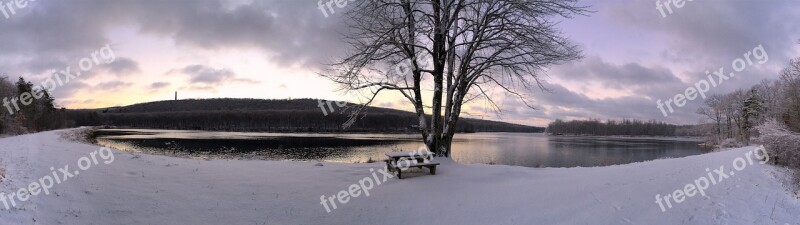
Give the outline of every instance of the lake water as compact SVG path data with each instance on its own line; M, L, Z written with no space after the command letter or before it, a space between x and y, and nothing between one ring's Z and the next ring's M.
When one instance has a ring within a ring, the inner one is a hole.
M196 157L207 156L226 158L251 158L258 159L344 162L357 163L372 160L379 161L385 158L384 153L398 150L411 151L423 147L419 135L413 134L297 134L155 130L129 129L104 129L97 132L97 140L98 144L126 151ZM472 133L468 134L457 134L452 145L452 159L458 162L511 165L531 167L580 167L602 166L645 161L663 158L673 158L706 153L698 146L699 140L680 138L583 137L561 136L551 136L534 133Z

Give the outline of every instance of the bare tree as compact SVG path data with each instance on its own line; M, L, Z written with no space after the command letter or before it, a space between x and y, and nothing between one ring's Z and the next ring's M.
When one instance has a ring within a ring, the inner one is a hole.
M705 101L705 106L701 106L698 110L697 113L704 115L714 122L714 135L709 135L712 137L710 141L714 144L719 144L722 140L722 127L721 123L723 118L723 113L722 98L718 95L711 95Z
M795 131L800 131L800 98L797 96L800 96L800 58L797 58L790 60L789 64L781 73L782 90L784 91L783 95L784 104L782 104L785 108L784 113L779 120L782 121Z
M333 64L332 69L322 75L340 84L345 90L368 94L364 106L368 105L383 91L397 91L413 105L419 121L418 128L426 145L439 156L449 156L452 139L465 102L477 99L485 99L496 110L500 110L487 91L494 87L520 98L529 107L524 90L542 86L539 78L548 66L580 59L581 53L556 27L558 18L569 18L587 13L586 7L577 5L577 0L370 0L356 3L346 15L346 21L349 26L345 39L353 51ZM386 69L401 62L411 62L407 71ZM423 96L423 92L430 93L430 101ZM429 84L433 89L424 87Z

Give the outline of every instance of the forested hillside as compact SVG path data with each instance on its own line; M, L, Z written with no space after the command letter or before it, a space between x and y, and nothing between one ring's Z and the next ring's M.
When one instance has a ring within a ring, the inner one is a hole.
M108 125L137 128L236 131L310 132L414 132L417 119L413 113L399 110L371 107L366 110L350 128L342 129L350 113L357 105L350 104L340 107L332 102L332 110L326 105L321 108L319 100L313 99L275 100L253 99L191 99L183 100L151 102L121 107L85 110L71 110L66 114L80 126ZM545 128L526 126L501 122L472 119L462 119L456 129L460 132L542 132Z

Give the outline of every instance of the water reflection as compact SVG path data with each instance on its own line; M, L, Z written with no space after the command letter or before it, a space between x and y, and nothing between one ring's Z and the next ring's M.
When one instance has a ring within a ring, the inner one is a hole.
M422 145L418 135L410 134L294 134L223 132L106 129L99 131L97 140L99 144L128 151L185 156L207 156L227 158L248 158L278 160L314 160L340 162L364 162L383 159L386 152L401 150L409 151L419 149ZM519 133L476 133L472 134L458 134L453 143L453 159L458 162L512 165L532 167L550 167L601 166L645 161L663 158L680 157L704 153L698 146L699 141L684 139L665 139L548 136L541 134Z

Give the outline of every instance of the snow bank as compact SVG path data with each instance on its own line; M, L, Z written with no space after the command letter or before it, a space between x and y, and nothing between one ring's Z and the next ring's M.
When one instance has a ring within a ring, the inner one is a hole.
M654 195L668 193L706 174L705 169L728 165L754 146L715 153L600 168L532 168L496 165L461 165L442 158L436 175L428 175L427 171L409 174L409 178L401 180L391 179L370 191L371 195L353 198L328 214L320 202L320 196L335 193L370 175L370 169L383 169L383 163L363 164L309 163L303 162L228 160L198 160L149 155L139 155L115 151L115 162L85 170L79 176L53 187L51 195L39 195L9 211L0 211L0 224L751 224L796 224L800 219L800 204L780 184L786 173L783 169L768 165L754 164L706 190L707 197L693 197L662 213ZM0 164L7 164L7 178L0 183L0 191L8 193L50 173L50 167L75 164L78 159L101 147L61 140L57 132L41 133L0 139Z

